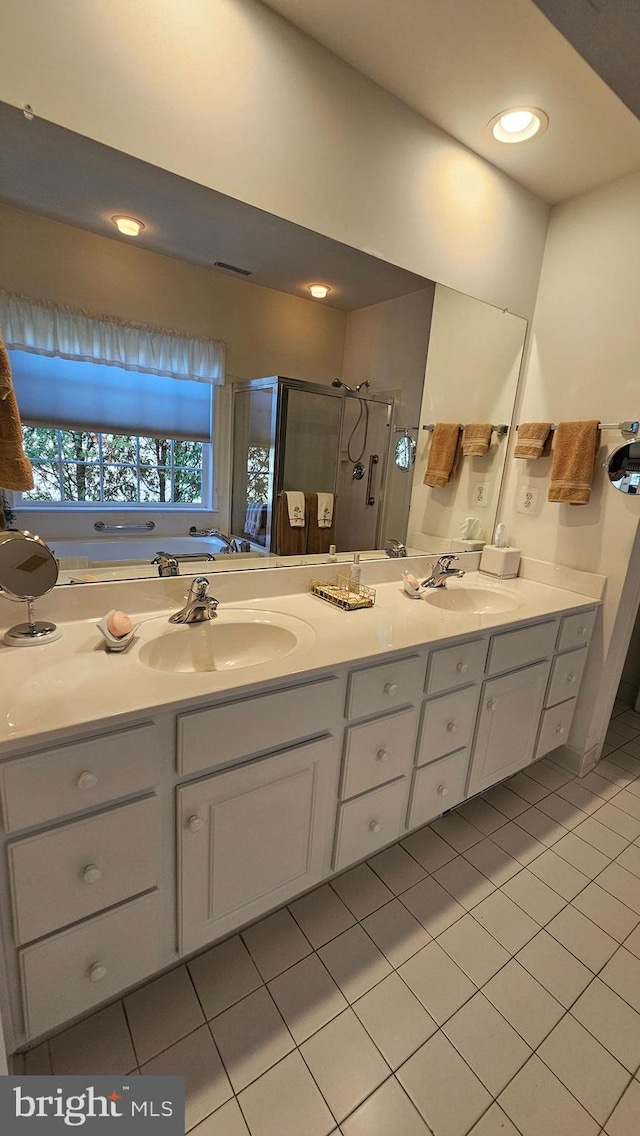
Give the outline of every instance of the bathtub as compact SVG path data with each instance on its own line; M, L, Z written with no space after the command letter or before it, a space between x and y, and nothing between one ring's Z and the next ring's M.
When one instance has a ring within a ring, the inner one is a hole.
M145 563L150 564L159 551L175 554L211 554L222 557L238 555L224 553L225 544L215 537L168 536L154 535L141 535L118 537L99 537L63 540L51 539L46 541L63 568L96 567L130 563ZM265 550L253 545L251 551L240 556L263 556Z

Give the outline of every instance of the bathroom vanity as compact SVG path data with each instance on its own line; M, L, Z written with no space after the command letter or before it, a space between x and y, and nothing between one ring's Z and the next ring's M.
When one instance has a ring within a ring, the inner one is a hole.
M357 862L551 751L568 738L599 601L522 578L498 587L471 573L459 585L460 607L410 600L397 582L381 582L375 608L346 614L301 591L244 600L239 575L223 584L222 621L249 619L249 625L288 627L297 646L268 661L207 672L207 657L192 651L202 627L167 627L167 611L148 612L128 653L106 656L89 618L68 622L61 640L42 649L36 675L33 651L11 652L11 680L4 738L0 744L0 791L3 847L0 901L5 970L3 997L11 1050L40 1037ZM203 630L215 637L216 620Z

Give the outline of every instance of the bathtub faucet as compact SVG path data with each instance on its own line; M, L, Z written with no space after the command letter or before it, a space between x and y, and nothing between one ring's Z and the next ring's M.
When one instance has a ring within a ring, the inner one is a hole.
M219 530L212 528L199 529L195 526L191 526L189 530L190 537L201 537L216 538L221 541L224 547L220 551L226 554L250 551L250 542L242 540L239 543L236 538L227 536Z
M179 562L198 561L206 560L209 561L215 561L214 555L208 552L204 552L193 554L171 554L160 550L151 563L158 566L158 573L160 577L174 577L179 575Z

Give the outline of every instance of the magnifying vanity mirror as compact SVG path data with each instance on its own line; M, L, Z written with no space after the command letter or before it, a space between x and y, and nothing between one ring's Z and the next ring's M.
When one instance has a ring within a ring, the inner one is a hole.
M633 495L640 493L640 442L633 441L621 444L611 453L605 465L611 485L616 489L626 494Z
M60 637L61 631L52 623L35 620L33 606L35 600L52 590L58 578L58 566L55 558L48 547L39 537L26 532L9 530L0 532L0 594L4 594L9 600L27 603L27 621L10 628L4 635L4 642L11 646L30 646L52 641Z

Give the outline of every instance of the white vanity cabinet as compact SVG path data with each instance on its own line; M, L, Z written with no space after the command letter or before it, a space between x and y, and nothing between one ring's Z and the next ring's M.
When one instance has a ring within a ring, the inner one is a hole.
M483 685L471 773L468 788L468 795L474 794L519 770L532 761L550 666L549 660L486 681Z

